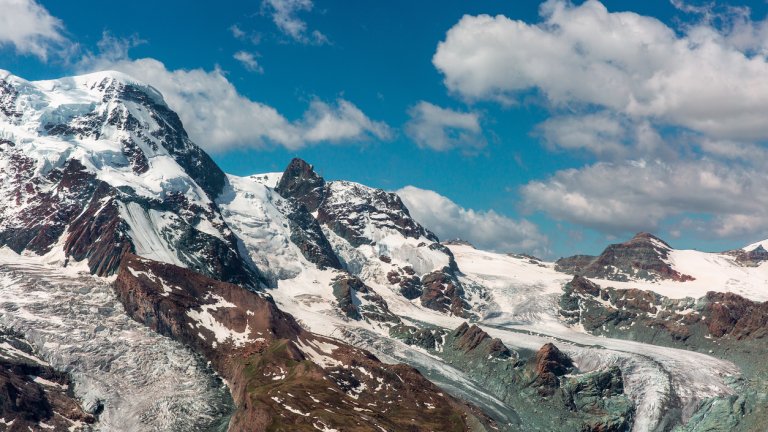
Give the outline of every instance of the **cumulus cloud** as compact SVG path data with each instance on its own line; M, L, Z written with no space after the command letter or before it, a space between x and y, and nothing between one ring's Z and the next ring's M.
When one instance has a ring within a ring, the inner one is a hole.
M315 100L311 102L309 109L305 114L302 124L304 139L309 142L320 142L324 141L335 142L343 141L352 138L360 138L369 135L382 140L386 140L392 138L392 131L386 123L371 120L356 106L350 102L339 98L335 107L320 100Z
M414 218L443 239L451 239L460 238L468 241L480 248L503 252L526 252L544 255L549 254L547 239L534 224L526 220L514 220L492 211L478 211L464 208L447 198L433 191L421 189L413 186L407 186L395 192L401 197Z
M440 107L425 101L421 101L409 109L410 120L405 127L406 133L419 147L442 151L457 148L479 148L486 146L486 141L482 133L479 114L472 112L462 112Z
M323 34L317 30L309 31L306 22L298 17L299 12L307 12L312 10L314 5L312 0L263 0L262 5L263 10L271 16L273 21L280 31L292 39L297 42L304 43L324 44L328 42L328 38Z
M324 142L336 143L376 139L388 139L391 135L390 128L385 123L372 120L351 102L340 98L332 104L317 100L313 101L302 118L290 121L274 108L241 95L220 69L206 70L200 68L170 70L161 62L153 58L131 59L124 56L126 46L130 46L130 41L112 41L104 45L115 48L114 52L87 56L80 65L81 71L116 70L125 73L158 89L163 95L167 104L178 113L190 137L205 150L219 152L238 147L262 147L278 145L293 149Z
M697 8L677 0L673 4L682 12L694 16L674 29L656 19L630 12L611 12L599 1L587 0L577 5L565 0L548 0L540 6L540 21L533 24L500 16L465 16L449 30L433 56L433 63L443 75L448 90L468 101L495 101L508 105L534 93L552 116L531 131L550 150L584 153L595 159L584 167L562 170L521 187L521 207L613 235L664 228L678 234L691 229L703 236L729 237L768 234L768 200L762 192L768 185L766 172L768 124L763 118L768 109L768 21L751 21L749 9L710 4Z
M522 206L530 211L541 210L558 219L570 221L602 231L614 234L629 232L658 230L662 222L674 216L687 217L686 214L706 215L698 218L699 226L713 236L738 236L768 231L768 196L764 192L768 186L768 173L761 168L727 164L704 158L699 160L683 160L670 163L659 161L632 161L616 163L601 162L584 168L559 171L546 180L531 182L522 188ZM762 151L762 161L766 157Z
M19 54L32 54L45 62L53 52L69 50L74 45L65 37L63 24L59 19L54 17L42 6L34 0L0 0L0 41L0 46L12 45Z
M450 29L433 57L433 63L444 75L444 82L449 89L467 99L513 101L518 94L538 90L553 107L589 106L602 108L636 118L647 118L660 123L683 127L721 139L768 139L768 126L763 114L768 111L768 63L765 57L740 50L734 30L726 34L705 23L687 27L682 35L656 19L630 12L609 12L603 4L595 0L589 0L577 6L563 0L549 0L540 7L542 22L531 24L501 16L466 16ZM743 46L754 46L762 35L762 26L753 26L740 32Z
M263 73L263 69L256 59L253 53L245 51L237 51L232 57L237 60L249 71L254 72Z
M534 132L550 150L585 151L601 158L615 160L640 155L656 155L660 156L669 154L663 139L649 121L634 121L626 117L609 112L592 113L561 115L552 117L537 125Z

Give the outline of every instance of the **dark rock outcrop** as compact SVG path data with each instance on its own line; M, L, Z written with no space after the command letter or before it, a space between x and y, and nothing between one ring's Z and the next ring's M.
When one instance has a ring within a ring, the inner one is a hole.
M297 245L306 259L315 264L321 269L330 268L341 269L342 265L316 219L310 214L304 205L298 203L287 216L289 220L291 232L290 240Z
M70 430L75 431L90 430L88 426L96 422L96 417L84 411L77 401L71 395L69 389L71 382L67 374L56 370L36 358L30 345L18 336L0 331L0 342L11 349L0 346L0 420L0 430L11 432L20 431Z
M298 158L293 158L282 175L278 184L276 190L282 197L292 199L299 203L304 205L309 212L313 212L318 209L325 196L325 180L315 172L312 166L303 160Z
M761 245L756 246L753 250L747 251L741 249L724 252L727 254L735 257L737 263L749 267L755 267L768 260L768 251Z
M670 266L667 260L671 247L660 239L648 233L639 233L629 241L608 246L600 256L594 258L584 255L579 255L568 258L562 258L556 262L556 270L567 273L592 278L596 278L620 281L626 281L632 278L648 280L669 279L683 282L693 280L692 276L682 274Z
M469 306L463 298L464 294L462 285L458 281L456 277L447 268L440 271L435 271L425 275L421 278L422 293L420 297L421 304L425 307L442 312L449 312L457 316L464 317L468 316L468 312Z
M390 312L387 304L382 297L369 287L358 277L347 274L343 274L336 277L332 283L333 293L338 302L339 308L344 312L346 316L352 319L359 320L363 319L381 322L386 322L399 323L400 319Z

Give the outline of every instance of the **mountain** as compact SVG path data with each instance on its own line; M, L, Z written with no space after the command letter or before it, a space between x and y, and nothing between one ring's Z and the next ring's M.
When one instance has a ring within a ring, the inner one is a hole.
M768 369L753 359L765 354L767 255L761 245L720 253L677 250L648 232L607 248L600 256L575 256L551 263L524 254L484 252L465 242L444 242L413 218L397 194L352 182L322 178L306 160L292 159L283 172L236 176L226 174L188 137L178 117L154 88L114 71L33 83L2 71L0 83L0 195L8 205L0 209L0 379L7 389L0 393L0 430L61 428L99 430L554 431L765 430L764 413L768 407Z
M240 255L237 240L225 224L213 201L224 187L227 178L210 157L190 141L177 115L169 109L157 91L122 74L111 72L50 81L30 82L0 71L2 124L0 128L0 173L5 179L0 190L3 202L9 203L0 211L0 246L6 246L18 253L53 254L60 260L86 261L92 273L104 276L114 274L123 255L129 252L195 269L217 278L258 287L261 280L256 268L247 264Z

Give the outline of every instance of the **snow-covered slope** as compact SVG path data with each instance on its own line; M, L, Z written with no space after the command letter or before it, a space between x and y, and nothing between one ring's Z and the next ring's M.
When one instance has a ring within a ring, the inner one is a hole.
M18 252L45 254L55 249L63 261L87 259L92 271L99 274L112 274L124 252L130 251L149 258L198 269L209 274L243 283L258 284L256 269L243 266L232 233L223 221L213 200L224 188L225 176L207 154L189 140L177 115L168 108L160 94L151 87L120 73L104 72L49 81L29 82L0 70L0 175L4 180L0 185L0 197L6 205L0 208L0 243Z
M740 250L717 253L675 249L661 240L647 233L640 233L625 243L610 245L599 257L577 256L558 260L555 267L561 271L584 276L602 286L626 289L635 288L654 292L673 299L689 297L698 298L704 297L709 291L734 293L749 299L762 302L768 300L768 254L759 241Z
M572 277L554 270L554 264L543 262L523 256L512 256L481 251L467 245L451 245L450 248L467 279L488 289L489 306L480 322L492 336L499 337L507 346L534 350L546 342L554 342L571 355L582 370L600 369L612 365L619 365L624 375L625 387L636 406L636 416L633 431L654 430L667 412L679 403L683 409L683 421L687 420L701 401L711 397L730 394L735 391L727 384L727 378L738 375L739 369L731 363L698 353L623 340L612 339L590 335L581 328L565 325L558 314L558 303L563 287ZM673 402L674 397L680 397L680 402Z
M694 280L682 282L671 280L661 280L653 282L638 280L622 282L593 278L596 283L617 288L636 288L652 291L671 298L681 298L686 297L699 298L705 296L709 291L724 292L733 292L751 300L763 302L768 300L768 262L764 262L755 267L740 265L732 255L725 253L711 253L692 250L671 250L669 256L668 261L671 267L684 274L692 276Z

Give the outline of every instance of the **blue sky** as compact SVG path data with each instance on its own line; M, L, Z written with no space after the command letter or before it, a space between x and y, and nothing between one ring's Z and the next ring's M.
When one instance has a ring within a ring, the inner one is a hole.
M486 248L531 252L555 258L575 253L597 253L607 244L650 229L677 247L723 250L768 237L768 203L757 197L768 182L762 166L768 129L753 116L768 105L766 53L768 45L765 2L696 3L653 1L646 2L424 1L351 2L316 0L221 1L211 4L176 1L132 2L1 0L6 21L0 15L0 67L31 81L103 69L120 69L159 88L182 117L191 135L228 172L240 175L281 170L294 155L312 162L327 179L346 179L401 192L415 216L443 237L462 236Z

